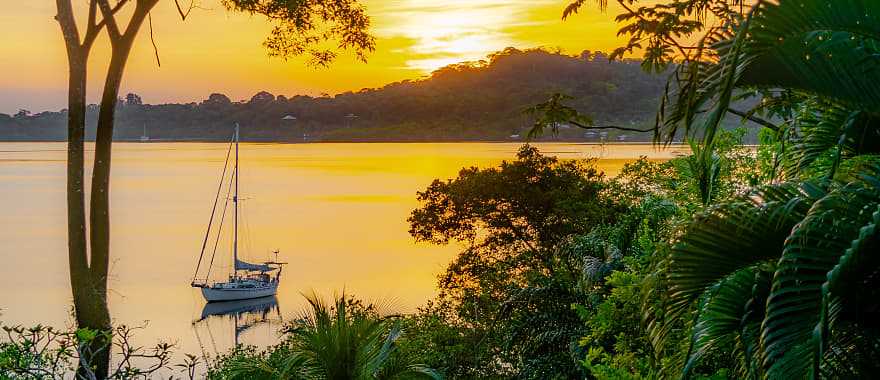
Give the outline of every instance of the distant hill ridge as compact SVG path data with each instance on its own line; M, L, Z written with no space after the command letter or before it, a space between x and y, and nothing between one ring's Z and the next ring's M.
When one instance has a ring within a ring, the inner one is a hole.
M545 100L558 91L572 96L571 105L592 116L596 123L643 127L652 126L659 99L665 84L665 77L642 72L637 61L609 62L605 53L587 51L575 56L539 49L522 50L508 48L488 56L484 61L455 64L439 69L424 79L397 82L378 88L343 93L330 97L293 96L289 98L261 91L246 102L233 102L224 94L212 94L201 103L152 105L143 103L138 95L130 94L119 101L115 134L116 140L138 140L146 127L151 140L227 140L233 122L242 123L243 139L254 141L418 141L516 140L533 122L522 110ZM66 115L64 111L33 114L23 111L13 116L0 113L0 140L11 141L33 140L50 141L66 139ZM562 128L560 139L588 139L582 130ZM89 108L87 139L92 137L98 107L92 104ZM650 134L630 135L629 140L650 140Z

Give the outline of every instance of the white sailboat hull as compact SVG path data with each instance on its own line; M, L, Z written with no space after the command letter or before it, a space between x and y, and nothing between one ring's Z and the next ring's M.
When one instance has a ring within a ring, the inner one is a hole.
M240 287L202 287L201 290L203 296L208 302L227 301L250 299L271 296L277 293L278 282L273 282L261 287L252 287L248 288Z

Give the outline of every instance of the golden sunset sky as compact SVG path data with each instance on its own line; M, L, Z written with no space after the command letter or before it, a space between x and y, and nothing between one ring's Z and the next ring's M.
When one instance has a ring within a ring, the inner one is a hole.
M147 103L187 102L204 100L212 91L224 93L234 100L246 99L261 90L283 95L337 93L379 86L404 79L417 79L446 64L483 58L489 53L511 46L519 48L541 47L556 48L574 54L586 49L608 51L621 44L613 18L619 11L612 6L603 14L593 5L586 6L580 14L562 22L560 15L567 2L555 0L368 0L364 2L373 23L372 29L377 38L377 49L365 65L345 55L328 69L308 68L298 59L286 61L268 57L261 43L272 26L261 17L230 13L216 0L203 0L186 21L181 21L171 0L162 0L153 13L153 24L162 64L157 67L149 39L149 29L142 30L127 67L122 93L133 92L140 94ZM23 107L35 112L65 108L67 65L60 29L54 20L55 4L49 0L17 2L7 1L0 8L0 112L12 113ZM107 40L101 39L93 52L90 62L90 102L98 99L107 59Z

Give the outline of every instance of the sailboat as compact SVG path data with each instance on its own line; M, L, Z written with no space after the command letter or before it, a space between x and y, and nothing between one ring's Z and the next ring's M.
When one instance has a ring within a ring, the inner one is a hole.
M239 173L239 146L240 136L238 123L236 124L234 134L227 152L226 161L218 188L195 273L191 282L191 287L200 288L203 296L207 302L241 300L272 296L276 294L280 280L283 262L278 262L277 258L278 250L274 251L277 260L254 264L239 259ZM231 199L233 207L233 220L232 271L226 280L209 283L209 278L220 238L228 204ZM202 279L198 277L211 233L218 208L219 199L227 179L226 174L228 170L230 154L234 146L235 159L233 168L228 180L226 201L223 205L212 251L205 275ZM232 189L231 198L228 196Z

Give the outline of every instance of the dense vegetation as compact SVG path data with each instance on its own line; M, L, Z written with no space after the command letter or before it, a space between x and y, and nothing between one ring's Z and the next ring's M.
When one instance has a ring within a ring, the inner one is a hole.
M438 280L439 295L413 315L389 317L344 297L334 307L314 306L336 322L315 323L319 318L307 317L295 322L282 343L263 352L240 349L212 364L213 377L232 378L256 365L260 371L284 371L306 361L309 369L322 368L313 342L317 336L334 341L362 323L369 338L342 346L359 353L389 351L380 358L401 358L412 376L443 375L450 378L597 379L708 378L716 379L869 378L880 370L880 308L878 304L880 253L880 93L880 2L865 0L784 0L751 4L722 0L679 0L629 8L620 18L624 34L633 37L626 49L644 47L643 69L675 71L663 98L655 136L660 142L685 133L691 143L692 155L660 163L642 159L626 166L618 177L608 178L587 162L559 161L525 145L514 160L489 169L464 168L455 179L436 181L417 195L421 203L409 220L414 239L439 244L457 242L464 247ZM537 129L552 129L568 119L587 120L564 96L545 104ZM759 118L761 144L754 149L741 146L745 132L719 128L729 112ZM0 346L0 369L12 373L18 363L34 363L20 342L13 340ZM757 100L746 114L731 108L731 103L747 96ZM381 378L383 365L358 373ZM585 0L570 5L567 15L585 5ZM338 346L323 344L333 354L319 357L336 357ZM706 28L708 19L724 28ZM348 304L354 305L354 317L348 318Z
M150 137L157 139L227 140L234 122L241 122L243 138L250 140L303 141L304 133L311 140L442 140L483 139L506 140L528 128L532 121L523 111L528 107L544 100L552 93L563 92L573 96L575 108L593 116L597 122L644 126L652 123L664 83L663 79L643 72L636 61L610 62L603 53L585 51L576 57L537 49L522 51L511 48L489 55L487 61L463 63L441 68L424 79L394 83L380 88L320 97L302 96L284 97L261 92L247 100L236 102L221 94L213 94L200 103L154 105L146 104L134 93L119 101L115 132L115 139L139 139L146 124ZM62 112L22 113L13 116L0 114L0 140L64 140L66 115ZM97 106L89 106L87 124L92 126L97 115ZM583 131L570 130L566 137L584 138ZM87 138L93 138L93 127L88 127ZM289 115L297 120L282 120ZM650 139L647 133L641 140Z
M688 156L659 164L643 159L627 166L618 177L608 178L597 172L590 162L557 161L525 145L516 161L503 163L499 168L462 170L458 178L445 182L436 181L419 197L424 204L411 215L411 233L418 239L442 244L454 240L466 247L439 279L439 297L408 320L411 338L404 348L414 350L432 366L454 378L491 378L558 379L583 378L608 373L653 374L651 359L655 353L640 319L643 287L655 261L655 253L682 222L701 206ZM755 171L729 170L742 167L756 167L756 159L737 143L737 136L725 132L719 153L724 160L722 180L730 185L717 196L731 195L754 180ZM709 375L726 367L723 362L702 371Z

